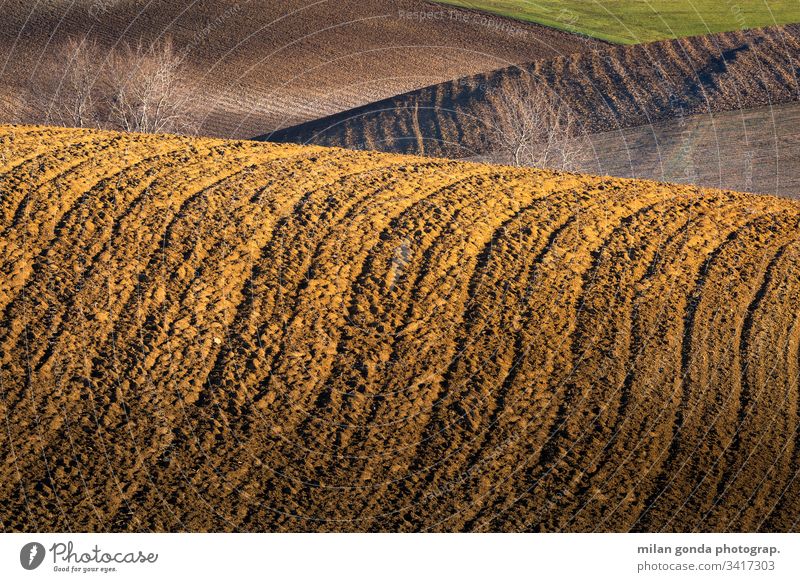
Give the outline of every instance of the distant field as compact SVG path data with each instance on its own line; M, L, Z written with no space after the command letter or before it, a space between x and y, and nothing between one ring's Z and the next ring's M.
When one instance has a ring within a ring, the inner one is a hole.
M776 106L690 116L655 124L589 135L591 145L574 167L578 171L592 174L634 178L641 178L750 192L778 194L789 197L800 197L800 103L795 102ZM499 154L489 154L473 158L476 162L509 163L509 159Z
M534 2L515 0L442 0L442 4L473 8L583 34L616 43L633 44L712 33L800 22L800 2L796 0L673 0L653 1L641 0L565 1L543 0Z
M585 133L603 133L667 122L676 118L727 111L737 111L800 101L797 73L800 67L800 24L732 32L631 46L614 46L603 52L536 61L524 68L547 85L553 93L565 101L579 118ZM270 140L457 158L464 158L491 153L494 147L486 139L485 111L493 107L492 95L511 90L513 80L520 75L519 67L510 67L431 86L263 136ZM613 168L627 161L625 154Z
M593 155L578 166L579 171L625 177L645 178L762 193L770 193L793 197L800 195L800 104L795 102L778 106L693 116L655 125L591 135Z
M458 10L458 17L443 19L423 19L413 16L432 7L424 0L340 0L334 3L299 0L236 2L209 0L197 3L151 2L90 1L33 3L26 0L3 1L3 22L0 26L0 51L4 55L0 67L0 118L1 122L45 123L46 115L34 106L44 87L58 84L64 72L61 47L68 38L90 35L106 50L117 44L168 36L186 57L188 80L197 86L194 114L201 124L198 134L230 137L246 137L328 115L436 83L507 66L592 49L604 44L538 25L496 21L494 26L485 26L482 14Z

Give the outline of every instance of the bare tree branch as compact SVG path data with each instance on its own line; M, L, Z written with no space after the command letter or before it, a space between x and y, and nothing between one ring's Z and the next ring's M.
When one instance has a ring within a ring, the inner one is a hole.
M150 45L140 42L134 46L126 45L107 54L94 40L83 38L69 38L62 48L63 73L58 80L45 85L30 99L33 111L39 119L45 119L47 123L75 127L101 127L151 133L169 132L178 133L193 133L195 129L193 101L186 80L184 63L169 39Z
M190 132L194 130L191 113L192 109L191 92L185 80L183 59L175 50L170 39L158 44L146 46L141 42L134 46L127 45L120 51L112 55L107 80L109 99L109 122L114 126L129 131L154 133L169 132Z
M95 40L83 38L69 38L61 47L63 74L60 78L53 80L50 86L43 86L33 97L34 101L33 106L48 123L73 127L94 127L100 124L98 105L100 99L98 83L99 74L98 65L101 61L101 52Z
M512 164L519 166L532 166L563 170L574 170L586 147L586 140L580 133L580 125L576 116L567 105L551 94L547 86L537 81L533 75L524 73L511 79L499 89L488 95L485 117L488 129L488 136L492 149L503 154Z

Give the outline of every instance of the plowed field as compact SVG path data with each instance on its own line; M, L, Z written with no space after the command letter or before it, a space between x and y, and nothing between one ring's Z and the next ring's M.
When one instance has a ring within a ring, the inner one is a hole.
M800 512L800 399L800 205L790 200L654 183L332 149L31 127L0 128L0 420L0 525L3 530L174 531L694 531L796 531Z
M467 157L490 152L493 146L488 140L497 94L509 91L518 76L529 73L547 86L555 98L569 107L579 119L581 133L596 133L648 125L685 116L746 109L797 101L800 97L797 72L800 67L800 24L719 34L631 46L603 48L593 52L540 60L521 67L510 67L434 85L273 133L264 134L261 139L448 157Z
M0 123L47 123L44 112L29 104L49 88L64 80L66 57L62 48L69 37L94 39L107 54L127 43L152 42L169 37L185 60L186 77L197 96L190 115L200 123L197 133L222 137L246 137L342 111L424 86L472 74L598 47L604 43L541 26L417 0L196 0L188 3L142 0L52 0L46 1L4 0L0 33ZM99 76L108 62L101 58L92 74Z
M800 101L774 106L683 117L670 121L616 131L588 135L588 145L575 162L576 171L598 175L649 179L758 193L768 193L791 197L800 197ZM496 153L473 157L471 161L508 164L512 163L510 156Z

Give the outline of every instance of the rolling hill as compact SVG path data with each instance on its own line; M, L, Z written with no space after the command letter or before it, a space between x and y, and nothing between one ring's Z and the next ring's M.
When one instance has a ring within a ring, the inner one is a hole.
M493 145L487 141L487 122L496 103L496 95L508 90L518 76L532 74L575 113L585 135L643 126L687 116L748 109L800 100L797 70L800 66L800 24L606 49L539 61L520 67L511 67L430 86L317 120L262 135L260 139L282 142L312 143L342 147L459 158L489 153Z
M589 135L585 149L575 158L573 169L584 173L656 180L791 197L800 196L800 101L773 106L681 117L677 120ZM471 161L507 164L513 162L508 155L491 153L472 157Z
M190 3L150 2L143 0L54 0L46 2L3 1L3 24L0 28L0 121L44 122L42 112L29 107L32 97L64 79L64 45L68 38L92 37L109 53L125 44L169 38L186 61L189 80L198 98L192 113L202 122L198 133L226 137L244 137L331 114L431 84L514 64L598 47L598 42L540 26L458 9L449 9L419 0L300 0L227 2L223 0L197 0Z
M7 125L0 129L0 310L0 458L0 526L5 531L797 531L800 510L800 390L800 203L785 199L657 183L316 147Z
M686 117L678 122L668 122L590 136L592 150L577 167L579 171L598 174L652 179L792 197L800 196L800 102L793 102L780 105Z

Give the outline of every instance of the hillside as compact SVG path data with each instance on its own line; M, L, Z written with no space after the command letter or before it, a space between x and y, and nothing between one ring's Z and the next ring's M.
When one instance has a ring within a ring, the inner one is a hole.
M53 0L46 2L3 1L3 24L0 28L0 123L15 120L43 123L42 114L27 107L33 96L64 79L63 45L71 37L96 39L107 53L128 43L170 38L185 59L198 101L191 112L203 121L198 133L226 137L245 137L327 115L435 83L519 63L598 47L598 42L536 25L441 6L418 0L298 0L233 2L204 0L189 3L149 2L142 0Z
M792 197L800 196L800 101L775 106L686 117L679 122L664 122L650 126L592 135L592 153L577 166L580 171L596 174L655 179L760 193L769 193Z
M621 47L539 61L520 68L511 67L434 85L260 137L272 141L306 143L458 158L488 153L492 146L487 141L487 122L497 102L496 95L508 90L516 77L530 72L572 110L580 121L582 131L588 134L618 130L712 112L734 111L800 100L797 72L800 63L800 25L786 26Z
M0 525L3 530L116 531L476 530L511 531L793 531L800 513L798 375L800 340L800 204L785 199L661 184L323 148L30 127L0 129L1 386Z
M588 135L588 145L574 161L575 171L599 175L650 179L790 197L800 197L800 101L773 106L683 117L675 121L658 122L650 125ZM490 153L469 158L474 161L508 164L512 161L508 155Z
M635 0L604 0L600 2L589 2L582 0L538 0L534 2L522 0L437 0L442 4L468 7L587 35L618 43L631 44L721 32L800 22L800 7L796 0L738 0L734 2L721 2L717 0L672 0L653 2L643 2Z

